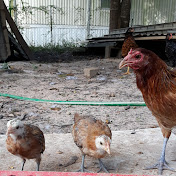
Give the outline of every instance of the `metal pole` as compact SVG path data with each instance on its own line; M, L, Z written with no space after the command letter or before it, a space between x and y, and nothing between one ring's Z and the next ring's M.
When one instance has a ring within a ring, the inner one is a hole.
M90 27L91 13L91 0L88 0L88 6L87 19L87 39L91 38L90 37Z
M16 0L13 0L13 4L14 16L14 21L16 24L17 26L17 9Z
M53 44L53 25L52 12L52 7L50 5L50 25L51 39L51 44Z

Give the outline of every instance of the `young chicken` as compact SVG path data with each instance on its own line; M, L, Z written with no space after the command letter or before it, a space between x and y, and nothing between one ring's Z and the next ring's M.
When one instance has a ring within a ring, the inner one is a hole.
M175 67L176 65L176 44L172 39L172 33L168 33L166 36L166 40L165 53L169 60L172 61L172 67Z
M119 65L119 68L127 67L128 66L133 69L136 76L136 82L137 86L141 91L145 102L147 106L155 117L161 129L164 139L162 152L158 163L153 166L148 168L157 168L161 176L163 169L167 169L174 170L168 166L165 157L165 153L167 142L171 134L172 128L176 126L176 73L173 68L168 67L164 61L159 58L156 54L151 51L142 48L138 48L130 51L127 56L123 59Z
M134 30L135 29L131 27L129 28L128 29L125 34L125 38L122 46L122 56L123 58L127 56L129 51L131 50L129 49L133 49L138 48L138 45L137 45L133 36ZM130 74L129 70L129 66L126 73L123 74Z
M106 172L108 172L103 163L101 160L106 154L106 153L110 154L110 150L111 138L112 136L111 131L107 124L101 121L102 120L97 120L93 118L85 117L83 117L76 113L74 117L74 123L72 131L73 138L75 143L80 149L82 153L82 160L81 169L78 171L84 172L85 168L84 167L84 163L85 155L87 155L98 159L99 160L100 168L99 173L102 169Z
M23 161L21 170L23 171L24 165L26 161L26 159L35 159L37 164L37 171L39 171L39 167L41 159L41 154L44 152L45 148L45 141L43 133L39 128L33 125L25 124L23 124L23 122L17 119L13 119L13 120L8 121L7 126L7 133L6 146L8 151L14 155L19 156Z

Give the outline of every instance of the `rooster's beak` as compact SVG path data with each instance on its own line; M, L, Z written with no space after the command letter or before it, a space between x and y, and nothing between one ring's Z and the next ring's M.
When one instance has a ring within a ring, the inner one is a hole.
M123 69L121 68L126 67L128 66L128 62L127 59L124 58L120 63L119 65L119 69Z
M119 65L119 69L124 68L122 67L126 67L130 65L131 61L130 62L131 55L133 52L133 51L131 48L130 51L129 51L127 56L121 61Z

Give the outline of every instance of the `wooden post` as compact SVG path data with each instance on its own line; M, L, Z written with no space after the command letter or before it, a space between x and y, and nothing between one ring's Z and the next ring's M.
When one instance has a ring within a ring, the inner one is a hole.
M105 49L105 58L110 58L111 54L111 52L112 46L106 46Z
M30 49L25 41L22 36L17 27L10 14L8 10L7 9L6 5L5 5L3 1L4 7L4 8L6 19L11 29L15 36L18 41L18 43L19 43L26 54L28 58L28 59L32 59L33 57L32 53ZM1 1L3 0L0 0Z
M10 57L11 52L10 51L10 46L9 41L8 34L6 26L6 23L4 9L3 0L0 0L0 61L4 61L6 60L9 55Z

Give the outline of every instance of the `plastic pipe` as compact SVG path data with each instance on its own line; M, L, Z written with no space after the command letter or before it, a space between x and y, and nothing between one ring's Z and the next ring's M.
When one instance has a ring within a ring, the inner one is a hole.
M0 96L16 99L21 100L33 101L38 102L42 102L55 103L65 105L83 105L100 106L145 106L147 105L143 102L97 102L81 101L58 101L52 100L40 99L36 99L24 97L13 95L0 93Z

